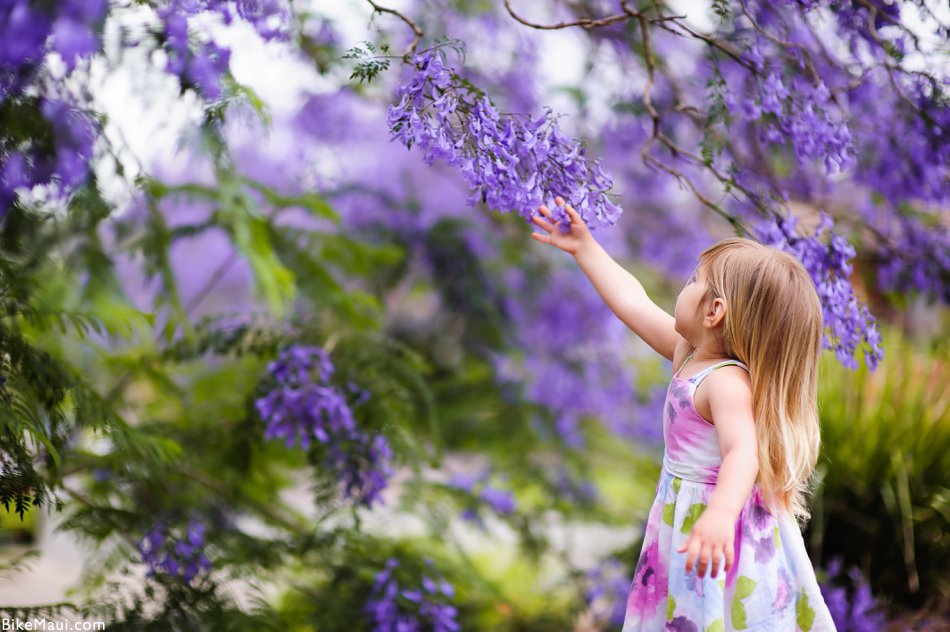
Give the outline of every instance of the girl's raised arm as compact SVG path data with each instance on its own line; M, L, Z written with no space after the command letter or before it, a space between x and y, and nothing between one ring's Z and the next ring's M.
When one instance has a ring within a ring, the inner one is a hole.
M683 339L675 330L673 316L666 312L652 301L639 281L615 261L609 255L595 239L578 213L568 205L564 206L571 221L569 234L562 234L553 224L538 216L533 216L531 220L549 234L532 233L532 237L541 242L550 244L572 254L601 297L617 317L663 357L672 360L676 346ZM551 218L551 211L542 205L538 211L546 217ZM558 197L555 202L560 206L565 205L562 198Z

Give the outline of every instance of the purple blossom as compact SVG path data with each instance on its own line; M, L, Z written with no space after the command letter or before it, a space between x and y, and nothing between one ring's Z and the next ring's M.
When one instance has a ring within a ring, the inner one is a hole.
M79 58L87 56L97 51L100 45L99 29L107 6L105 0L69 0L44 6L25 0L8 0L0 11L0 41L4 42L0 50L0 85L6 74L23 74L28 81L48 50L54 50L61 55L69 71L74 69ZM17 88L25 86L25 82L21 82ZM5 95L0 94L1 103Z
M208 43L203 45L198 54L192 56L187 66L187 78L199 87L202 95L213 100L221 98L222 94L220 86L221 79L229 69L231 50L220 47L213 43Z
M457 619L458 610L449 603L455 593L453 586L437 575L431 567L422 578L420 587L412 588L401 588L397 578L400 563L394 558L389 558L385 568L376 575L370 597L365 606L365 612L369 615L374 632L397 632L412 630L431 630L435 632L455 632L459 630Z
M489 471L486 470L480 474L475 475L457 474L453 475L448 484L449 486L464 490L465 491L471 493L473 492L473 488L476 484L484 482L489 477Z
M97 130L90 118L67 102L54 99L40 98L39 108L49 128L49 133L55 142L53 151L31 144L7 155L5 160L0 153L0 216L4 215L17 196L14 189L21 187L29 189L37 185L47 185L54 181L59 185L59 195L64 199L87 180Z
M29 0L14 0L11 6L4 6L4 19L0 21L0 40L4 41L0 49L0 76L12 71L18 71L23 65L39 62L44 54L46 40L52 28L52 21L46 13L36 8L31 7Z
M389 442L381 435L371 436L358 430L351 406L365 401L369 394L349 381L343 390L329 383L335 371L326 351L316 347L293 346L282 351L278 358L267 366L277 386L255 402L256 409L266 425L264 436L268 439L284 439L288 448L299 442L303 449L308 449L313 439L326 446L326 463L339 479L344 496L355 499L368 506L378 501L382 502L381 493L392 473L391 463L393 456Z
M878 279L883 289L907 291L913 289L936 296L945 303L950 303L950 229L941 225L926 227L911 217L899 217L898 222L900 227L894 246L885 249L883 261L878 270Z
M287 40L290 14L290 8L286 0L237 0L237 12L240 17L252 25L260 37L266 40Z
M659 438L657 417L659 406L652 395L646 405L640 404L624 350L625 325L612 314L580 271L574 268L558 272L557 291L546 290L537 277L530 277L520 270L513 269L506 272L508 294L504 310L517 325L517 348L532 350L520 360L512 355L495 357L495 363L500 379L522 381L526 386L526 396L551 411L555 436L569 446L578 447L585 443L581 425L585 418L596 417L618 436L654 441ZM550 431L539 421L536 427L543 435ZM578 330L586 333L580 340L577 336Z
M414 56L414 75L397 90L396 104L389 107L390 136L410 148L416 144L422 149L425 161L431 165L437 158L458 169L471 190L470 204L479 201L502 212L513 210L528 220L542 202L551 206L560 222L567 216L552 204L555 195L563 195L589 223L595 216L600 224L614 225L622 210L605 195L614 184L598 161L588 162L585 147L564 135L551 111L536 118L500 114L488 98L462 83L455 71L445 66L444 54L437 48Z
M180 580L189 585L203 571L210 571L212 565L204 553L205 541L205 525L195 520L191 520L186 525L174 527L167 524L163 521L159 521L136 543L143 562L148 566L147 577L154 577L160 573Z
M312 36L313 41L317 44L324 47L332 49L337 48L340 44L340 38L332 22L326 19L320 19L319 26L316 31Z
M870 587L857 568L850 569L846 575L842 571L840 560L834 560L827 566L828 579L820 584L821 592L839 632L875 632L884 628L886 621L883 613L879 608L871 592Z
M53 47L63 58L69 71L75 68L78 58L86 56L96 51L99 44L98 40L88 25L67 17L60 17L56 22L53 29Z
M56 158L53 173L60 181L63 188L69 190L81 184L87 177L93 152L93 146L96 136L96 130L88 117L65 102L54 100L44 100L41 106L42 112L52 128L56 141Z
M840 362L851 368L857 368L857 360L853 357L859 345L866 344L865 359L871 369L875 368L884 355L880 345L881 339L875 322L866 306L858 301L849 279L855 250L843 237L834 233L833 221L827 214L823 214L821 223L812 236L800 236L795 233L797 218L786 218L774 217L759 226L758 237L762 242L793 254L801 261L811 276L821 300L825 330L823 344L825 348L833 348Z
M768 74L764 80L758 80L758 91L755 99L748 97L741 100L740 107L747 120L757 120L762 113L773 115L775 122L761 138L773 144L784 144L788 139L799 162L809 159L821 159L827 175L833 174L854 164L854 151L851 133L846 121L842 115L835 115L829 100L831 94L824 82L820 81L817 85L793 83L794 92L784 85L775 71Z
M584 479L580 480L575 480L563 471L559 469L557 472L555 482L557 489L569 502L581 505L589 505L597 501L599 494L595 485L589 480Z
M164 25L165 48L169 55L167 71L180 77L195 87L201 95L208 99L216 100L222 97L221 79L228 72L231 51L212 42L204 41L193 47L189 38L190 18L202 13L216 13L227 25L237 18L250 24L261 38L268 40L286 40L288 35L290 8L286 0L239 0L235 3L222 0L173 0L157 12Z
M511 492L489 485L487 481L490 475L490 471L486 470L480 474L474 475L455 474L448 482L448 486L465 491L468 494L486 504L499 514L506 515L513 513L517 508L517 501ZM462 509L462 518L479 526L484 526L476 508L470 505Z
M509 514L515 511L517 505L514 497L511 492L486 486L481 493L481 498L493 508L497 513L504 514Z
M623 625L630 585L630 577L621 562L614 558L609 558L587 573L587 589L585 598L597 622L610 627L617 627Z

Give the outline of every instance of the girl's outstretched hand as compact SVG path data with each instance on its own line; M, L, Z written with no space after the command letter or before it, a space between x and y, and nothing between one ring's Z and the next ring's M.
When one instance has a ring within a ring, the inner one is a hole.
M736 516L711 504L703 512L695 524L688 537L677 550L678 553L687 553L685 569L687 573L692 572L695 564L697 575L702 578L709 569L711 578L717 577L721 561L725 559L724 570L727 574L733 565Z
M595 241L586 224L579 214L570 205L566 205L562 197L555 197L555 203L559 206L564 206L570 221L570 232L563 234L558 226L537 215L532 216L531 220L549 234L535 233L530 234L535 240L553 245L573 255L584 245ZM539 207L540 214L549 219L553 219L551 211L543 205Z

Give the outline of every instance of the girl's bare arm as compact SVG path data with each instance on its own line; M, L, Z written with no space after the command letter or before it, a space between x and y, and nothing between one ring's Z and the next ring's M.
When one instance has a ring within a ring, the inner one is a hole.
M741 368L728 366L713 372L707 379L710 408L717 433L722 460L714 490L705 509L686 540L678 550L687 553L686 570L691 572L695 563L698 576L704 576L708 568L711 576L716 578L721 560L725 560L724 569L727 573L733 565L735 553L734 546L736 522L753 488L758 471L758 457L753 409L751 384L748 374Z
M563 235L554 225L538 216L532 218L535 224L544 229L548 234L532 233L532 238L553 245L573 255L575 259L598 293L618 318L661 355L672 361L676 345L682 338L675 330L673 316L666 312L652 301L639 281L613 259L593 237L580 215L567 204L565 208L571 221L571 232ZM551 217L551 211L543 206L538 210L546 217ZM555 198L559 206L563 204L562 198Z

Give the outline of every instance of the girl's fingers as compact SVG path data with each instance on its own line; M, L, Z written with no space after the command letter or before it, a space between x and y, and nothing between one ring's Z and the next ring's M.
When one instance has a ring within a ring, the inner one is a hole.
M688 548L686 563L686 572L692 572L694 565L702 547L701 543L699 539L691 538Z
M551 237L549 236L534 232L532 232L531 235L532 238L543 243L551 244Z
M555 202L559 207L563 207L567 213L569 217L572 224L577 223L584 223L579 213L570 205L565 203L564 199L559 196L555 198Z
M545 230L550 233L554 230L554 226L550 223L537 216L532 216L531 219L533 222Z
M717 577L718 572L719 568L722 558L722 545L717 545L713 547L711 557L711 566L710 577L713 578Z
M566 203L562 197L558 196L555 199L555 204L559 207L563 207L568 215L571 224L584 223L584 222L580 215L573 207ZM543 205L538 208L540 212L547 217L553 219L552 212L545 206Z
M734 561L734 548L732 543L727 543L724 550L725 558L725 564L724 571L726 572L730 571L733 565Z
M711 551L711 547L709 544L705 544L702 548L699 556L697 570L697 575L700 577L704 577L709 566Z

